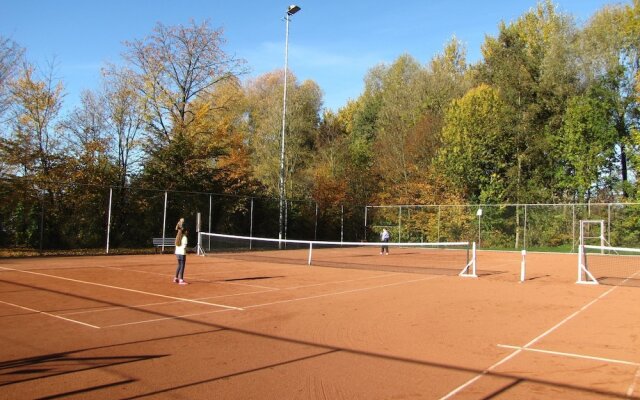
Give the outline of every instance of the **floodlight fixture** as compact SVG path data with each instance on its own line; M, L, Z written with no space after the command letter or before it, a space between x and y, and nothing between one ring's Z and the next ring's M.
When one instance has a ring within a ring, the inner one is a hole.
M287 11L287 15L290 16L296 13L302 9L299 6L295 5L290 5Z

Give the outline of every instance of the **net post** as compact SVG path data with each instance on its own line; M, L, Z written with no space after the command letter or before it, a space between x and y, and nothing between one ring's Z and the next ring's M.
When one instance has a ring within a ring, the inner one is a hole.
M311 242L309 242L309 250L307 266L311 266L312 255L313 247L313 243Z
M524 248L521 252L522 257L521 261L521 265L520 282L524 282L525 281L526 273L526 251Z
M459 276L464 277L470 277L477 278L476 269L476 242L472 242L472 254L471 259L467 264L463 270L459 273Z
M578 275L576 283L579 284L585 284L598 285L599 283L591 273L588 269L586 261L585 247L585 237L584 226L585 224L594 221L588 221L580 220L580 235L578 247Z

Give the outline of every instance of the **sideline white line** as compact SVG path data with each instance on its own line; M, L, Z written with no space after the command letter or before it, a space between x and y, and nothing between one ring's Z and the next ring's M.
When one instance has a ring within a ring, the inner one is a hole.
M196 300L165 295L126 288L102 284L98 283L79 280L68 278L47 274L39 273L31 271L26 271L10 268L0 267L1 270L5 270L19 272L63 280L79 283L114 289L119 290L142 294L175 300L218 307L236 310L243 310L242 308L207 302Z
M489 367L473 378L469 380L444 396L439 399L441 400L445 400L452 397L467 387L471 385L492 371L499 366L505 363L546 336L551 333L570 320L615 290L618 287L613 287L585 305L552 327L509 355Z
M57 315L42 311L33 309L15 304L3 301L0 300L0 303L15 307L29 311L59 319L89 327L96 329L101 329L100 327L89 324Z
M541 353L553 355L564 356L574 358L586 359L590 360L603 362L608 363L627 365L633 366L640 367L640 363L628 361L607 358L578 354L539 349L530 348L526 348L519 346L515 346L498 344L497 346L502 348L515 349L519 349L524 351Z

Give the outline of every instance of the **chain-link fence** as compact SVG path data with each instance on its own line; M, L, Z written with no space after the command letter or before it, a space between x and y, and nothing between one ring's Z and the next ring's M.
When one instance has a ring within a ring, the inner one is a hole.
M174 238L176 221L185 218L187 228L195 232L198 213L202 231L258 237L275 238L279 237L279 198L235 196L207 193L153 190L73 184L49 184L39 186L33 182L9 180L0 185L0 248L27 248L42 252L48 250L93 249L98 252L153 251L152 238ZM284 237L292 239L338 241L378 241L382 227L388 228L394 242L417 242L474 241L483 249L577 251L580 220L604 220L606 240L614 246L637 247L640 243L640 203L460 205L402 205L380 206L342 205L327 207L313 201L289 200L285 202Z
M200 229L204 231L248 236L273 238L279 236L279 198L234 196L182 191L168 191L72 184L49 184L42 186L16 181L4 181L0 188L0 194L4 200L0 205L0 247L33 249L41 252L51 250L91 249L104 253L153 251L152 239L175 237L175 227L178 219L185 218L186 227L193 233L196 229L197 214L200 214ZM333 240L356 241L362 240L362 206L319 207L314 201L298 201L288 200L285 204L284 237L309 240Z
M412 205L366 206L365 228L367 239L371 241L378 240L381 230L386 227L391 233L393 240L399 242L414 242L475 241L480 248L491 249L518 250L524 249L572 252L577 251L580 220L604 220L607 241L615 246L639 247L640 243L640 203L586 203L584 204L516 204L494 205Z

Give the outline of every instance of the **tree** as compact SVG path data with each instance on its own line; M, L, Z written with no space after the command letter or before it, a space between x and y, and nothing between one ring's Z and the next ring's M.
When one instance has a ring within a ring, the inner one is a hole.
M501 23L497 37L487 37L482 48L484 60L477 68L478 80L497 89L504 104L509 110L505 113L509 117L504 122L514 135L512 159L516 160L509 174L516 186L511 188L507 198L518 203L528 202L552 201L559 196L554 179L559 166L548 156L552 151L553 137L562 126L562 119L569 99L580 92L575 65L575 25L570 17L556 12L555 7L550 0L540 1L537 6L509 25Z
M29 65L25 65L23 72L11 87L12 111L11 136L4 141L5 154L7 162L16 167L14 172L23 176L35 176L45 179L50 179L54 174L54 170L59 164L60 139L54 133L54 124L61 108L63 93L63 87L61 83L55 83L52 74L53 67L41 81L36 76L35 68Z
M139 93L135 89L138 85L136 73L124 68L120 69L114 66L109 66L103 70L103 80L102 101L104 112L105 128L110 139L111 156L116 166L117 182L120 187L125 187L134 173L139 172L141 165L144 121L145 111L145 104Z
M10 85L17 73L25 50L20 47L13 41L0 35L0 118L7 111L11 103L10 98Z
M573 97L570 101L565 114L562 128L555 140L554 155L565 167L557 171L561 175L556 179L560 187L564 186L568 197L577 202L590 201L601 193L612 193L611 182L608 178L613 168L613 163L615 159L614 148L616 141L616 129L610 117L611 102L608 98L606 90L597 90L594 86L587 94Z
M634 0L633 5L607 6L593 16L584 30L581 40L583 51L583 73L587 84L600 86L607 89L614 106L610 108L610 117L614 122L617 134L616 147L617 163L622 183L622 196L627 197L629 193L629 152L634 150L631 144L631 132L640 126L639 100L636 92L637 79L640 69L640 44L638 22L640 18L640 1Z
M136 68L138 87L145 101L147 122L159 145L163 145L173 139L177 132L183 132L188 125L193 122L195 115L192 105L195 100L208 94L220 83L233 78L244 71L242 67L244 62L225 53L222 48L224 42L222 29L212 30L207 21L199 25L192 21L189 26L168 26L159 23L155 26L153 34L144 39L125 43L128 49L123 56Z
M248 144L250 145L255 176L274 196L279 192L280 155L282 128L282 106L283 74L279 70L261 76L248 82L245 88L247 96ZM293 74L289 72L286 124L285 139L285 171L288 197L307 197L307 182L304 178L306 167L310 161L319 123L319 116L321 104L321 91L316 83L307 80L300 85Z
M53 66L41 79L33 66L25 64L21 73L11 85L11 119L9 136L0 140L0 154L9 167L6 174L18 179L13 195L9 197L10 203L9 209L18 214L12 216L16 221L16 243L44 246L44 241L55 245L64 239L59 230L63 219L57 207L59 198L62 192L60 183L68 177L67 166L63 145L54 128L62 105L63 87L61 83L54 83ZM47 224L34 224L33 214L40 215L44 222L44 208L47 208Z
M462 99L453 102L447 113L443 133L443 140L447 145L440 148L438 164L458 190L464 192L467 199L491 203L497 203L511 200L514 185L518 183L510 178L510 171L518 161L513 155L514 147L514 136L507 125L509 108L504 102L498 90L486 85L481 85L469 91Z

